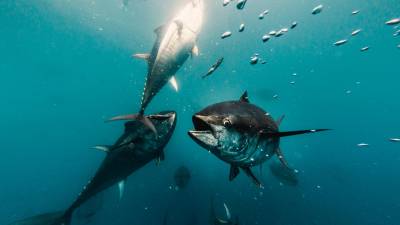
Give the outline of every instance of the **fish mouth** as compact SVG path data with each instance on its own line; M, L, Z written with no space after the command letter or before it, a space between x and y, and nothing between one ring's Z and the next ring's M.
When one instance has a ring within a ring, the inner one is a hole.
M197 115L193 115L192 119L194 126L194 130L190 130L188 133L191 138L196 142L205 148L214 147L218 145L218 139L216 138L215 131L212 126L207 121L208 116Z
M206 116L198 115L194 115L192 118L193 123L195 131L205 133L210 133L214 135L215 137L215 131L210 123L208 123L208 117Z
M175 122L177 113L174 111L163 111L156 114L149 115L148 118L162 121L163 120L168 120L173 123Z
M146 116L153 121L155 126L157 130L162 129L164 129L162 127L166 125L168 130L174 130L175 127L177 122L177 113L174 111L164 111L154 114Z

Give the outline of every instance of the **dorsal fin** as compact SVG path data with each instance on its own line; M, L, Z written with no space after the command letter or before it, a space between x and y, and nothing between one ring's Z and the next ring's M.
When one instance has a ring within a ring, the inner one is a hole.
M162 33L166 26L164 23L163 25L161 25L158 27L154 29L154 33L158 35L160 35Z
M277 119L276 122L277 126L280 126L281 124L281 123L285 117L285 115L283 115Z
M249 103L248 93L249 92L245 91L240 98L240 100L238 101L245 102Z

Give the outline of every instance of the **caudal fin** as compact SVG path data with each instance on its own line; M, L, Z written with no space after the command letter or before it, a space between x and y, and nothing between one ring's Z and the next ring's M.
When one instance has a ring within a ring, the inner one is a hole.
M49 225L70 225L71 221L71 216L73 216L69 213L66 213L62 211L58 211L60 212L54 212L37 215L32 217L17 221L14 222L8 225L18 225L22 224L27 225L40 225L44 224Z
M136 120L141 122L147 127L158 137L158 134L156 129L154 125L149 118L145 116L141 113L137 113L139 114L133 114L117 116L110 119L105 122L108 122L122 120Z

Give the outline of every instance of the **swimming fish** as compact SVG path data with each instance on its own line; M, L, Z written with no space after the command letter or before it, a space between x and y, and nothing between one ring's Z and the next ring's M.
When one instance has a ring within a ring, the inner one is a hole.
M125 130L122 136L111 146L97 146L93 148L106 152L106 156L101 165L93 177L83 189L76 199L67 210L53 213L48 213L15 222L9 225L69 225L71 222L71 217L75 210L94 196L106 189L114 185L118 184L120 192L120 197L122 197L125 182L129 175L141 168L154 159L161 160L164 158L164 148L169 141L172 135L176 125L176 112L160 112L160 113L146 116L155 126L159 133L158 138L154 137L152 131L147 128L139 121L130 121L125 123Z
M392 19L386 22L387 25L395 25L400 24L400 18L395 18L393 19Z
M219 58L215 64L213 64L206 74L201 77L204 78L205 78L215 72L217 68L221 65L224 59L222 56L221 58Z
M190 172L188 168L184 166L181 166L175 171L174 175L174 179L176 187L180 189L184 189L187 185L188 184L191 177L191 176Z
M341 40L340 40L334 43L335 46L339 46L343 45L347 43L347 40L345 39Z
M275 121L262 109L250 102L246 91L238 101L229 101L213 104L193 115L192 118L194 129L188 132L189 136L198 144L209 151L217 157L231 166L229 180L233 180L239 173L240 169L244 171L257 185L261 187L261 183L255 176L251 170L251 167L262 164L276 154L283 165L289 167L279 147L280 139L283 137L309 133L313 133L328 130L326 129L302 130L283 132L278 130L283 117Z
M224 32L221 36L221 39L224 39L231 36L233 34L229 31Z
M244 9L245 6L247 2L247 0L238 0L236 7L239 11L240 10Z
M175 77L176 72L181 68L190 55L198 55L198 48L196 44L203 21L203 13L204 9L203 0L191 0L170 22L155 29L157 37L152 49L151 53L139 54L132 55L146 61L148 65L148 71L140 106L139 113L113 117L108 121L123 120L138 120L143 123L157 135L156 129L144 115L144 111L153 98L169 80L177 89L177 83Z
M319 5L317 6L312 10L312 14L315 15L316 15L322 12L323 8L323 5Z

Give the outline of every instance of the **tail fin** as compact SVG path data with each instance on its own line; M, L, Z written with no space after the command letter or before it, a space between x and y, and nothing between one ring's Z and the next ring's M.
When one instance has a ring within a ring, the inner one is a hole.
M54 212L42 214L14 222L8 225L21 225L19 224L30 225L44 224L53 225L70 225L71 221L72 214L60 211L58 212Z
M271 136L280 137L292 136L297 135L309 133L312 133L325 131L332 130L330 129L313 129L311 130L304 130L292 131L284 132L268 133L270 132L263 133L263 134Z
M156 129L154 125L148 117L144 116L142 112L135 114L123 115L114 117L106 121L108 122L122 120L136 120L141 122L147 127L158 137L158 134Z

